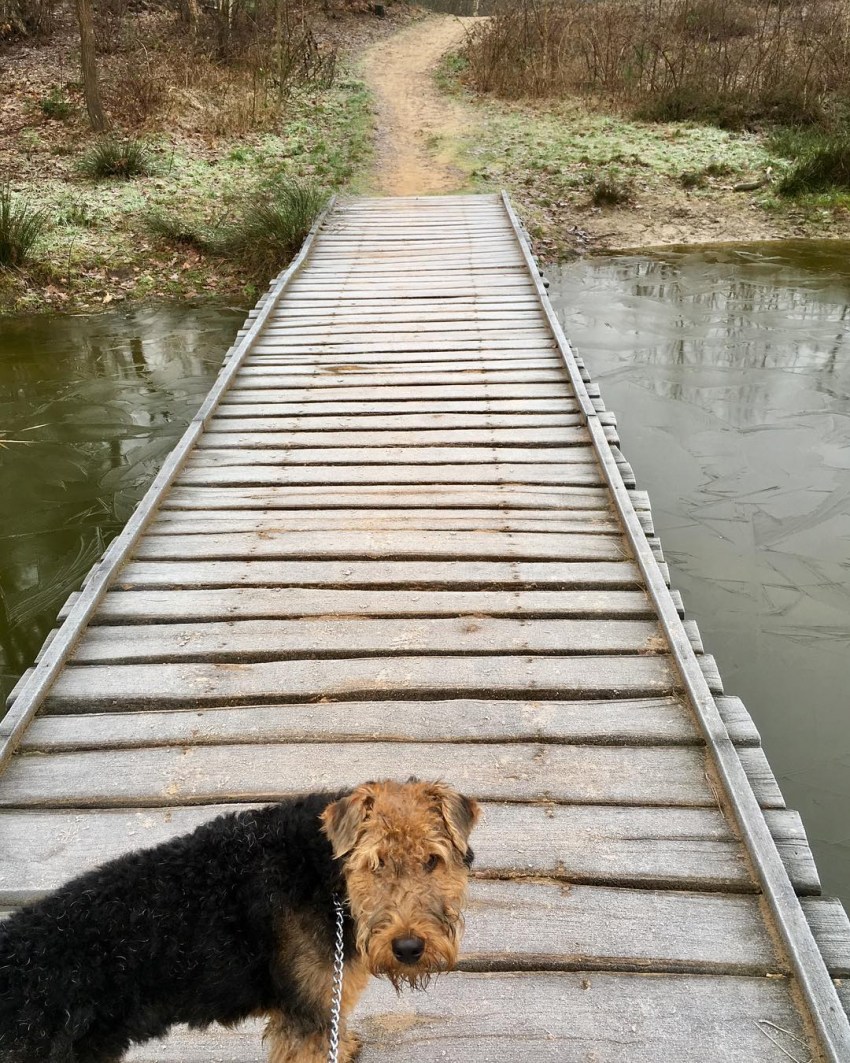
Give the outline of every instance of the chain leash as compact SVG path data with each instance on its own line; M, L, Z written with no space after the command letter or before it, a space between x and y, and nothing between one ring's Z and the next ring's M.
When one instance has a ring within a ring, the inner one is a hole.
M338 1063L340 1023L341 1017L344 961L344 906L339 896L335 893L332 897L336 921L333 982L331 1008L329 1042L328 1063Z

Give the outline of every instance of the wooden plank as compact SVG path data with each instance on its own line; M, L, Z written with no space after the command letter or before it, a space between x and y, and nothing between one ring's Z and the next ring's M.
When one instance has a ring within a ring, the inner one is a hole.
M355 510L347 514L337 510L292 511L278 510L254 510L238 511L212 508L204 511L203 530L232 533L275 529L287 533L336 529L348 531L366 530L499 531L510 533L534 532L547 533L617 534L619 526L608 512L591 510L576 512L537 514L533 511L514 511L507 514L497 509L445 510L410 509L380 510ZM192 512L173 510L164 512L148 526L155 533L198 532L198 516Z
M457 390L461 397L473 393L467 388L478 383L480 396L485 397L491 388L507 389L513 382L518 387L534 387L541 383L550 382L555 384L555 392L565 379L562 370L549 368L495 371L469 367L440 372L422 373L397 371L385 373L380 367L371 373L365 370L353 374L316 371L310 372L294 371L287 365L266 364L252 367L240 374L240 382L234 393L244 388L281 390L283 399L288 398L287 389L303 389L305 398L346 398L357 389L367 389L377 393L377 398L404 397L410 393L415 397L430 397L415 394L422 387L447 386Z
M528 1063L654 1063L664 1060L685 1063L789 1063L785 1044L797 1051L797 1059L815 1058L784 978L696 975L654 975L631 973L554 972L530 974L453 974L440 979L424 993L406 993L399 998L386 984L374 979L355 1014L354 1025L363 1035L362 1063L388 1063L414 1059L419 1063L491 1063L495 1060ZM180 1030L164 1042L151 1042L130 1051L129 1063L255 1063L263 1056L260 1024L254 1023L230 1032L214 1026L203 1032ZM784 1042L775 1045L776 1028Z
M492 801L659 806L716 807L716 798L706 777L703 751L696 747L667 747L531 744L361 742L341 744L218 745L20 755L11 762L0 785L0 807L64 808L157 806L281 800L285 796L318 790L353 787L366 779L441 776L475 798ZM95 672L97 668L75 668L70 673Z
M317 442L336 433L342 433L377 439L386 433L390 442L393 436L405 438L415 433L425 440L438 434L457 433L483 433L487 442L501 435L519 440L532 438L525 433L552 433L556 439L565 441L585 430L577 414L540 414L522 415L458 414L445 413L441 414L402 414L381 416L361 415L333 417L321 415L317 417L268 417L250 414L245 416L215 416L204 436L242 432L286 434L294 439L315 437ZM610 427L616 423L612 415L605 415Z
M408 403L427 400L433 403L491 402L499 399L522 403L527 399L540 399L551 403L573 399L573 390L567 383L554 381L544 384L413 384L409 385L397 384L366 386L359 384L341 384L337 381L325 387L280 387L274 376L244 376L226 392L232 402L269 402L267 391L274 391L274 402L279 403L329 404L354 403L367 405L365 412L376 409L375 403L397 403L410 410Z
M228 393L216 409L216 417L337 417L342 416L373 417L379 415L460 414L479 415L508 414L524 417L533 414L553 414L561 416L578 413L578 405L574 400L565 398L521 398L507 399L480 397L446 400L374 401L365 406L362 402L346 401L316 401L308 403L297 401L281 401L279 397L270 397L266 392L244 391ZM597 398L596 407L600 412L604 410L604 404ZM364 428L370 422L363 420Z
M493 592L455 592L452 598L439 592L418 592L416 596L406 595L404 591L394 591L392 608L387 606L387 596L367 591L335 590L332 595L320 590L301 595L293 588L268 595L257 589L246 595L237 587L224 596L225 604L221 606L222 592L211 595L204 591L178 590L173 592L151 591L118 591L103 604L97 615L97 623L110 623L128 621L183 620L188 618L223 619L332 615L387 616L452 616L467 613L507 616L588 616L631 617L652 615L646 596L641 592L622 592L609 600L586 591L561 591L556 599L545 597L546 592L515 591L511 596L494 597ZM79 592L73 592L57 615L60 622L72 607ZM670 591L680 615L684 616L684 607L679 591Z
M525 485L503 483L493 485L471 484L460 487L450 484L433 484L385 485L378 489L350 485L328 486L316 485L288 488L174 486L164 501L162 509L230 508L245 509L300 509L337 508L345 510L361 508L440 508L497 507L507 511L516 509L559 510L596 510L608 508L610 498L604 489L579 486ZM634 492L637 504L644 509L649 508L646 492Z
M541 805L484 803L482 820L475 832L475 875L487 877L544 877L571 882L742 891L753 888L739 842L732 836L718 809L554 804ZM230 804L169 807L165 809L9 810L0 813L0 834L4 839L4 861L0 873L0 904L22 904L58 887L65 879L136 848L152 846L189 831L222 813L252 806ZM798 844L799 818L794 812L770 812L772 829L799 891L816 892L818 884L810 851ZM54 722L92 724L85 718L68 717L36 720L34 726L42 731ZM135 719L130 715L111 717L117 722Z
M470 370L488 370L497 375L506 370L518 370L526 368L561 368L555 353L521 349L502 349L484 352L475 350L450 350L429 352L426 360L420 352L412 351L403 352L385 351L361 352L355 358L336 351L313 349L309 351L294 350L288 353L272 351L254 353L245 363L257 367L271 367L286 371L303 372L310 370L318 372L404 374L412 371L445 372L448 368L460 374ZM371 325L363 323L364 331L371 331Z
M748 896L604 887L576 884L566 891L561 885L538 882L473 881L470 888L461 969L474 971L541 970L637 970L766 974L784 970L769 938L755 897Z
M652 610L643 590L580 590L558 591L532 590L403 590L331 589L304 587L257 588L248 586L224 589L174 590L114 590L107 594L97 615L97 623L223 620L322 616L333 617L354 616L368 617L443 616L564 617L637 618L651 616Z
M628 561L604 562L469 562L361 561L185 561L130 561L121 572L121 589L156 588L189 589L207 587L296 587L301 586L368 589L381 587L466 588L471 591L500 588L519 590L523 588L608 588L625 590L640 587L635 565ZM609 598L598 607L610 606L616 616L649 614L649 609L641 592L640 596ZM561 605L569 613L571 609L590 610L585 615L598 615L590 599L573 599L565 593ZM534 606L533 600L521 596L517 601L519 614ZM498 611L507 607L509 598L489 598ZM246 597L228 598L229 605L240 608ZM466 602L485 604L489 599L477 597ZM413 599L402 599L402 607L411 607ZM364 603L379 604L379 599L363 599ZM433 599L418 599L430 608ZM323 606L330 606L330 599L325 599Z
M269 321L264 330L267 335L291 335L300 334L311 336L318 332L327 331L354 336L361 329L373 334L393 333L405 326L415 326L416 331L438 329L445 332L486 330L513 333L519 328L524 331L538 329L546 324L543 314L526 311L521 316L501 310L477 311L471 308L464 309L388 309L379 313L370 310L350 311L308 311L301 309L284 312Z
M297 315L308 315L317 313L358 314L366 313L380 315L387 311L401 314L422 311L461 311L473 318L477 313L496 310L501 313L512 312L525 315L532 312L537 320L541 311L539 302L532 293L518 295L477 293L473 294L442 294L422 297L415 300L397 300L380 292L362 295L323 293L289 295L283 308L273 320L286 321Z
M445 349L475 347L493 341L509 340L517 347L545 348L549 356L539 356L543 367L555 367L564 376L563 364L558 361L550 333L542 320L539 325L514 317L512 325L504 318L498 328L495 322L460 320L453 323L447 322L383 323L379 325L361 323L345 324L332 319L325 326L315 325L297 327L267 324L262 333L263 343L269 343L333 351L337 345L367 344L381 345L385 343L392 349L399 344L417 344L425 340L430 344L445 344ZM488 371L515 372L537 368L537 357L524 359L514 368L496 362ZM421 368L406 370L424 376L434 368L424 358ZM453 368L442 363L435 371L444 373ZM250 362L244 367L256 369L256 362Z
M813 898L802 900L803 909L831 975L835 977L845 978L850 977L850 921L840 900L832 898Z
M350 257L343 267L340 260L339 248L328 255L311 260L310 279L321 287L332 281L345 285L391 286L394 290L397 284L418 283L441 283L456 280L463 285L472 273L478 282L513 282L521 258L508 248L493 247L484 253L481 249L471 252L439 250L428 252L421 249L411 253L384 258L377 254L358 254Z
M537 696L570 699L664 695L678 690L680 680L665 656L603 656L581 657L547 656L486 657L480 656L408 656L385 658L379 668L370 658L306 660L229 664L190 663L146 665L93 665L68 668L58 677L45 703L52 709L64 711L95 711L97 707L149 707L158 702L163 708L178 704L193 707L312 700L324 698L391 699L406 696L442 698L456 696ZM760 751L744 749L742 755Z
M200 530L195 534L147 534L139 545L135 556L139 559L168 559L289 558L301 560L329 558L387 558L419 560L431 559L568 560L617 561L626 557L624 544L619 536L527 532L520 534L499 531L407 530L370 531L317 531L307 534L271 530L231 535L213 530L206 532Z
M667 698L582 701L497 701L461 699L421 702L337 702L197 710L132 712L40 717L33 722L21 746L30 751L125 748L145 746L325 741L458 741L512 742L520 740L590 744L669 745L699 744L701 740L679 698ZM735 718L724 715L736 744L755 744L750 730L737 728ZM737 699L719 699L721 703Z
M522 356L513 355L491 359L476 352L451 352L451 359L424 361L420 358L381 359L373 362L368 358L354 360L334 353L308 354L294 353L256 355L244 363L256 374L269 372L307 378L303 382L307 387L313 378L352 380L363 381L373 377L382 378L382 382L408 381L416 383L411 377L424 376L427 382L432 382L432 374L442 374L450 379L480 378L483 374L497 382L505 382L517 374L524 374L541 370L549 372L557 369L563 378L563 372L555 354ZM364 332L370 330L370 326L364 326Z
M595 971L618 970L701 973L775 974L782 969L759 914L757 898L731 894L660 891L577 884L570 888L541 882L518 883L474 880L469 890L468 923L459 965L462 971L571 970Z
M569 383L554 381L540 384L460 383L403 386L393 384L381 386L347 385L334 380L334 385L320 387L281 387L271 376L266 383L260 378L242 377L240 382L231 386L228 393L233 402L269 401L263 390L275 390L274 400L278 403L297 402L311 404L315 402L330 403L345 402L371 405L382 401L400 403L404 405L415 400L449 401L455 403L470 400L474 401L542 399L550 402L573 397Z
M764 752L761 747L750 747L737 750L737 755L743 768L751 788L755 793L759 802L763 807L780 808L785 807L783 795Z
M312 659L371 656L382 658L406 654L570 654L655 653L667 650L656 623L648 620L519 620L484 618L421 619L259 620L149 625L110 625L94 627L85 633L72 659L77 664L98 664L165 661L270 661L308 657Z
M246 464L220 467L206 467L197 453L188 461L179 479L180 485L243 486L255 485L308 486L328 484L373 486L378 485L407 484L414 485L463 483L494 484L510 483L531 485L546 484L565 486L598 486L604 481L596 465L568 464L543 465L539 464L459 465L398 465L373 467L351 466L266 467L253 464L252 454L246 452Z
M215 468L249 463L275 465L362 466L395 464L404 465L448 465L467 464L501 466L505 465L546 464L593 466L592 449L584 445L548 447L528 446L521 447L471 446L428 446L415 444L411 446L348 447L276 448L269 446L248 449L220 448L209 445L196 448L195 461L196 467Z

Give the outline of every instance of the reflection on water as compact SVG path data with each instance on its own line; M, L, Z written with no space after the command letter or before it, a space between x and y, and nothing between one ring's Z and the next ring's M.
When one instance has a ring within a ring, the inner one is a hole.
M232 311L175 307L78 317L48 316L0 319L0 657L0 710L17 677L30 663L53 624L59 607L124 523L206 393L243 314Z
M727 692L741 696L754 717L788 805L801 810L827 891L838 893L850 905L850 714L848 708L850 597L850 245L798 243L578 261L550 272L552 297L566 331L602 387L607 405L618 414L624 450L651 496L656 525L689 614L698 618L707 650L717 655Z

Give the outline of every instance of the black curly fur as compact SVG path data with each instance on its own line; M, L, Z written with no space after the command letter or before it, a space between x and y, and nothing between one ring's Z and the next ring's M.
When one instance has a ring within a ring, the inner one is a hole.
M334 926L331 894L345 890L327 838L320 832L319 814L341 794L315 794L255 810L221 816L191 833L153 848L128 854L74 880L42 900L17 912L0 927L0 1060L4 1063L114 1063L132 1043L164 1035L174 1022L201 1028L213 1022L233 1023L254 1013L277 1009L307 1033L323 1028L327 1017L315 1016L290 975L278 962L280 916L291 910L308 919L323 950L331 957ZM353 927L346 918L346 957L354 953Z

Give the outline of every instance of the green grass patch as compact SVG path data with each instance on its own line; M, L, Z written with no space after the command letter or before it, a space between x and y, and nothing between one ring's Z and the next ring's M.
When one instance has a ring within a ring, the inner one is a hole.
M0 269L17 269L24 265L47 226L48 219L46 211L33 208L27 201L14 196L9 185L0 186Z
M245 198L238 206L236 219L224 228L215 243L217 251L235 260L254 277L270 277L284 267L297 252L316 218L328 200L327 190L313 184L290 179L275 185L267 184L249 198Z
M842 132L829 134L810 129L791 128L778 130L770 137L770 146L775 153L787 159L792 160L793 164L778 183L777 190L781 196L793 197L823 193L850 191L850 133Z
M154 170L154 160L146 145L140 140L129 139L123 140L108 136L101 139L83 155L78 164L78 169L82 175L93 180L102 180L112 178L127 180L137 177L150 175Z

